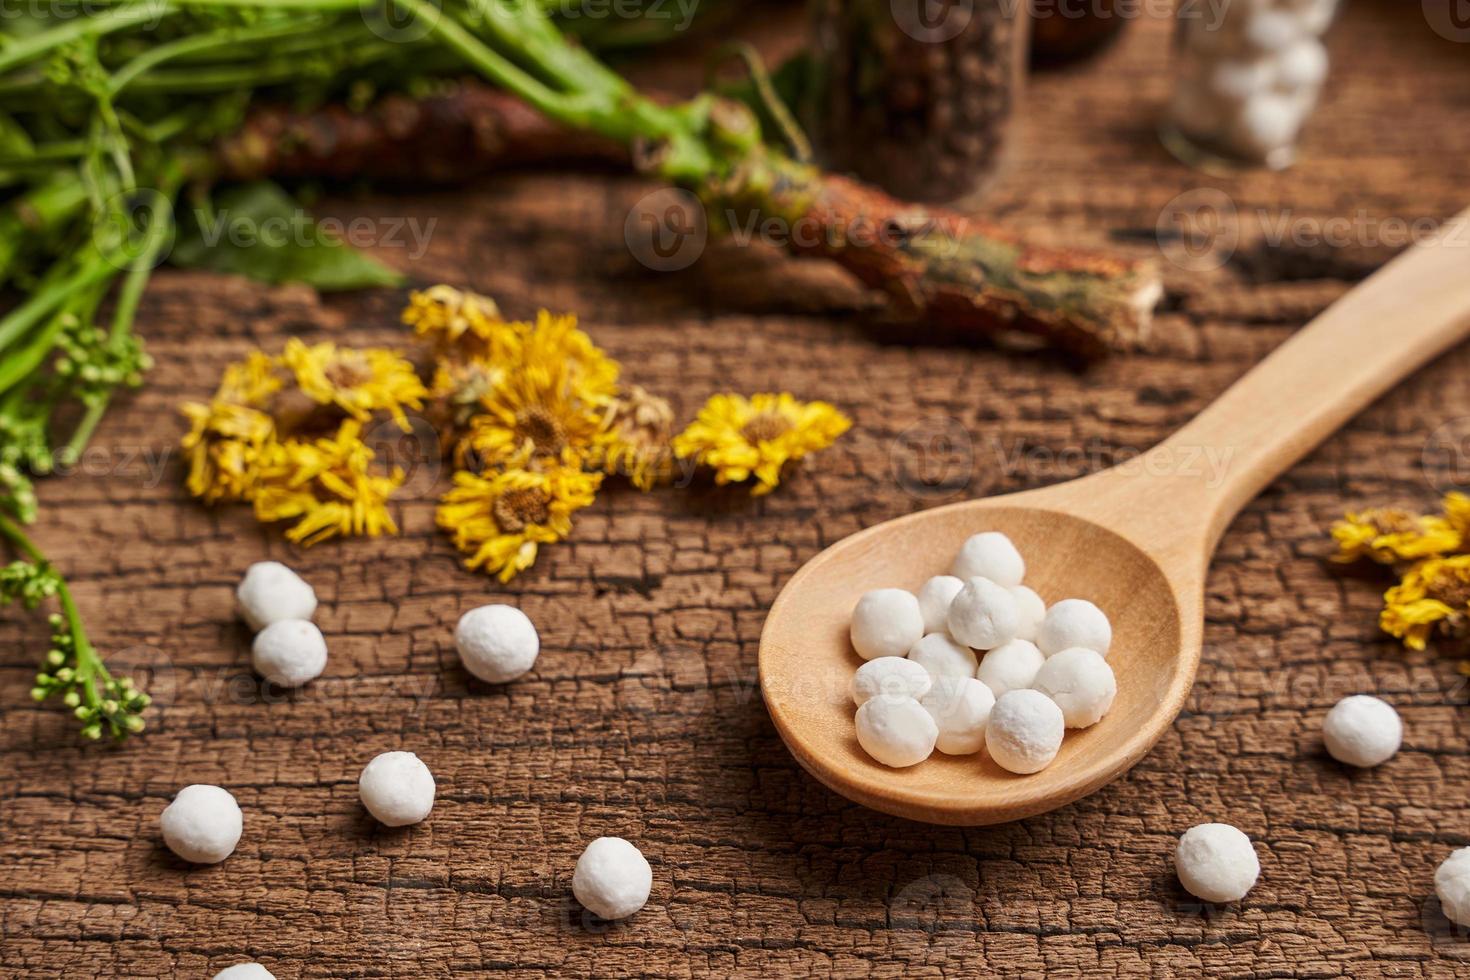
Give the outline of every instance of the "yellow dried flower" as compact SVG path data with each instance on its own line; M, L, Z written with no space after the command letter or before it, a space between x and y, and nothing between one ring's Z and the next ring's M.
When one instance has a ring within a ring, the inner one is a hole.
M1446 558L1434 558L1419 563L1407 572L1400 583L1385 593L1385 605L1380 617L1380 626L1386 632L1401 639L1408 648L1422 651L1435 628L1456 633L1465 628L1470 611L1470 555L1458 555Z
M1448 523L1460 536L1463 542L1470 541L1470 495L1459 491L1453 491L1446 494L1443 500L1442 505L1445 518Z
M646 490L671 478L673 471L673 453L671 442L673 431L674 413L668 401L652 394L640 386L634 385L614 401L610 418L610 440L604 448L601 465L605 473L623 475L636 487Z
M470 556L463 562L469 569L482 569L506 581L535 562L539 547L565 538L571 532L571 513L592 503L602 475L569 468L555 468L545 471L510 470L485 477L461 470L454 475L455 485L442 498L436 516L438 525L452 533L456 547Z
M692 459L715 470L717 483L743 482L753 477L757 481L751 492L756 495L766 494L778 484L785 465L830 445L851 426L850 420L827 402L801 402L788 393L761 393L747 399L737 394L718 394L711 397L701 409L696 420L672 441L676 456Z
M403 470L396 468L388 476L370 472L375 452L361 440L361 423L351 418L343 421L336 436L307 441L286 440L259 473L259 485L254 497L256 519L263 521L298 519L286 537L307 547L338 535L363 535L396 534L398 529L387 508L387 501L404 480Z
M280 365L277 359L257 350L249 353L245 360L232 363L226 367L215 399L256 408L265 408L273 395L281 389L283 383L279 370Z
M329 342L308 346L297 338L290 338L282 355L282 363L293 372L299 390L319 404L333 404L358 421L368 421L373 411L387 411L404 432L410 430L403 407L419 409L428 393L411 364L393 351L376 348L340 348Z
M180 442L188 461L187 488L191 494L210 503L233 500L250 500L253 494L261 467L274 444L275 428L270 416L258 410L216 398L208 404L184 403L180 409L191 422L191 429Z
M437 283L426 290L411 292L409 304L402 313L403 322L414 327L416 333L444 349L456 349L459 354L486 359L499 360L511 357L518 345L522 325L509 323L503 319L496 303L491 297Z
M483 468L512 468L596 465L612 435L608 431L610 409L616 394L617 364L608 358L575 325L575 317L552 317L544 311L526 335L517 359L504 365L505 375L480 400L481 413L470 419L469 428L459 447L458 457L463 464L472 454Z
M1462 536L1445 517L1416 515L1400 508L1379 508L1356 512L1349 512L1342 521L1335 523L1331 531L1339 549L1331 560L1338 562L1350 562L1365 558L1384 564L1418 560L1457 550L1462 544Z

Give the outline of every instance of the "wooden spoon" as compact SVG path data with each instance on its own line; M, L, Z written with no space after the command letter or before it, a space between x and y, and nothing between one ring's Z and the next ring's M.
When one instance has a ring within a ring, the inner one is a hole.
M823 550L794 575L770 609L759 644L761 689L773 721L793 755L816 778L845 797L884 812L931 823L984 826L1048 811L1097 790L1135 765L1174 721L1190 689L1201 654L1206 568L1219 538L1238 511L1275 477L1403 377L1470 333L1470 210L1450 221L1437 239L1409 250L1315 318L1170 439L1127 464L1060 485L921 511L866 529ZM1109 660L1118 678L1118 696L1110 713L1092 729L1069 731L1057 759L1037 775L1019 776L1004 772L986 755L933 757L908 769L891 769L870 759L856 741L848 682L861 661L849 645L849 615L863 592L890 585L915 590L930 576L947 572L961 542L983 529L1008 533L1028 561L1026 581L1050 603L1071 596L1091 599L1110 615L1115 634Z

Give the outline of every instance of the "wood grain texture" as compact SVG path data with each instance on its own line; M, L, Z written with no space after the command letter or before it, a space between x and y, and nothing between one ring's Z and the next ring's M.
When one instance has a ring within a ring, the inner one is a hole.
M786 754L758 698L754 657L765 610L787 577L829 542L887 518L969 496L1034 487L1085 473L1157 442L1392 251L1379 245L1263 247L1254 213L1411 219L1459 210L1470 151L1469 48L1436 38L1410 3L1356 2L1333 37L1339 74L1295 172L1204 182L1168 161L1147 130L1165 89L1166 24L1141 23L1099 62L1033 83L1020 163L991 199L997 216L1064 241L1117 242L1147 256L1159 214L1176 195L1202 185L1226 190L1249 228L1229 266L1207 273L1168 268L1170 297L1151 352L1077 373L1054 361L987 350L890 346L855 323L865 298L829 269L792 262L771 249L718 247L680 275L649 273L630 258L621 235L626 212L650 187L628 179L540 174L488 180L463 193L329 200L323 214L437 220L426 255L380 250L420 281L451 280L492 293L517 314L541 305L577 310L633 380L669 396L686 416L713 390L783 388L837 402L857 424L815 467L760 502L737 493L608 491L578 520L576 534L506 591L465 572L432 526L433 474L416 474L400 511L403 537L294 551L238 509L205 510L184 498L175 445L179 399L206 396L226 361L289 336L390 342L401 293L332 299L196 274L165 273L146 297L139 322L159 363L146 390L111 413L80 473L44 484L38 538L73 578L95 641L120 664L151 665L161 705L146 736L121 751L74 746L68 718L26 700L45 622L7 609L0 619L0 975L41 977L204 977L242 958L259 958L280 977L437 977L480 973L950 975L1312 977L1453 977L1470 970L1470 943L1445 922L1432 899L1432 869L1451 848L1470 843L1470 720L1453 656L1404 654L1374 628L1381 583L1326 567L1324 528L1344 507L1391 500L1428 507L1440 488L1470 480L1462 458L1438 450L1470 435L1470 350L1456 349L1387 397L1254 500L1226 533L1207 583L1202 669L1184 715L1139 766L1101 792L1046 816L979 830L933 828L862 810L819 786ZM231 615L231 590L245 564L267 556L289 561L316 585L332 657L323 679L287 698L264 695L248 671L247 636ZM505 689L476 685L456 666L449 631L462 610L507 593L540 624L545 648L534 674ZM1178 833L1212 818L1232 821L1259 842L1263 879L1242 905L1204 909L1177 888L1168 859ZM155 819L173 791L193 780L228 785L247 812L240 850L219 867L189 871L160 850ZM584 842L602 833L634 839L655 867L653 899L633 921L611 928L585 921L569 895L570 870ZM1347 773L1324 756L1317 727L1336 698L1364 691L1393 700L1406 718L1405 751L1379 771ZM392 747L418 751L440 780L434 816L406 832L375 829L356 803L355 776L370 756Z

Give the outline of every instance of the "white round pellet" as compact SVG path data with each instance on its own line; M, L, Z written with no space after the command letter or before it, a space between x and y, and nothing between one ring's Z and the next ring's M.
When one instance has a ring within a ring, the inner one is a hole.
M1329 63L1326 48L1317 40L1308 38L1293 44L1278 55L1275 64L1277 85L1293 92L1302 89L1314 89L1324 81L1328 72Z
M243 816L235 799L229 792L218 786L205 784L193 784L182 788L161 814L160 825L165 845L180 858L193 863L212 864L225 860L235 849L243 831Z
M1366 768L1378 765L1390 759L1401 747L1403 731L1401 719L1393 707L1381 699L1364 694L1343 698L1328 712L1323 721L1323 738L1327 751L1338 761L1354 766Z
M932 683L931 674L922 664L902 657L880 657L866 662L855 672L850 685L850 692L855 704L861 705L871 698L879 696L921 698L930 690Z
M1291 97L1269 92L1254 95L1241 106L1234 131L1240 144L1252 152L1264 154L1272 150L1291 144L1296 137L1304 118L1304 112L1299 101Z
M1019 626L1016 634L1016 638L1034 642L1038 634L1046 612L1045 601L1032 588L1022 585L1014 587L1009 590L1016 601L1019 617Z
M391 751L378 755L366 765L359 776L359 796L365 808L379 822L391 828L419 823L429 815L433 807L436 788L435 780L428 768L413 752Z
M1020 626L1020 613L1016 599L1007 589L984 577L973 577L968 580L952 602L947 619L948 630L956 641L977 649L988 650L1002 645L1015 638Z
M612 920L625 918L639 911L647 903L653 882L651 867L638 848L625 839L617 837L600 837L590 843L579 858L574 869L572 883L573 894L584 907L603 919Z
M1470 927L1470 846L1455 850L1437 869L1435 875L1435 889L1443 912L1451 921L1462 927Z
M314 589L292 570L279 562L266 561L252 564L247 570L236 591L237 605L240 613L252 630L257 631L273 622L290 619L311 620L318 605Z
M1028 641L1017 639L985 653L974 675L989 687L998 698L1011 691L1030 688L1046 658L1034 644Z
M853 611L850 629L851 642L857 653L865 660L886 656L903 657L924 634L924 620L917 597L903 589L887 588L869 591L862 596Z
M1082 648L1071 648L1060 652L1046 660L1037 673L1032 686L1052 699L1061 708L1068 728L1086 728L1100 721L1111 708L1117 692L1116 680L1113 671L1104 658L1095 651Z
M229 967L214 975L213 980L275 980L274 975L263 966L257 963L244 963Z
M299 687L318 677L326 666L328 650L322 633L312 622L305 620L279 620L268 625L257 634L252 645L252 661L254 670L268 681L286 687Z
M539 636L535 627L527 616L516 607L500 604L493 604L475 608L462 615L455 630L455 640L461 661L471 674L483 681L494 684L509 682L523 675L535 664L539 651Z
M1243 36L1247 43L1258 50L1267 51L1277 51L1289 45L1303 35L1304 31L1300 19L1289 12L1280 10L1265 10L1252 14L1247 18L1243 28Z
M935 722L939 732L934 746L940 752L951 755L964 755L976 753L984 747L986 729L990 713L995 703L995 696L985 684L972 677L944 677L937 680L932 690L919 701Z
M1234 102L1244 102L1256 94L1266 92L1272 84L1273 71L1271 62L1266 60L1239 61L1234 60L1221 60L1211 71L1207 81L1208 88L1217 97Z
M972 536L964 542L953 564L952 574L965 581L977 577L985 578L1005 588L1020 585L1024 577L1025 563L1021 555L1009 538L1001 532L982 532Z
M1012 690L1000 696L991 710L986 733L986 744L992 758L1001 768L1017 774L1028 774L1040 771L1052 762L1061 746L1065 731L1063 712L1050 698L1034 690Z
M924 623L924 633L941 632L947 628L947 620L949 608L954 598L963 587L963 581L955 576L941 575L928 579L917 593L917 597Z
M1049 608L1038 633L1037 645L1043 653L1049 656L1069 648L1080 647L1093 650L1106 657L1112 640L1112 628L1107 616L1092 602L1082 599L1065 599Z
M938 736L938 726L927 710L914 698L872 698L857 709L855 723L859 745L877 762L896 768L911 766L927 759L934 749Z
M971 677L975 675L977 660L973 650L955 641L947 633L933 633L924 637L910 649L907 660L922 666L932 677L958 676Z
M1234 826L1218 823L1208 823L1193 827L1180 837L1175 854L1175 865L1180 882L1189 893L1207 902L1224 903L1236 901L1244 897L1255 883L1260 871L1259 861L1249 838Z

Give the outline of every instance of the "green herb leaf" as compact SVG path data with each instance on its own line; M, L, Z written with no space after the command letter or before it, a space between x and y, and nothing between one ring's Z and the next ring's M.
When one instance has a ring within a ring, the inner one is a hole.
M201 208L186 216L170 259L175 265L236 274L272 284L299 282L327 291L398 285L403 281L400 274L328 234L289 194L271 182L259 182L232 188L216 198L213 208Z

